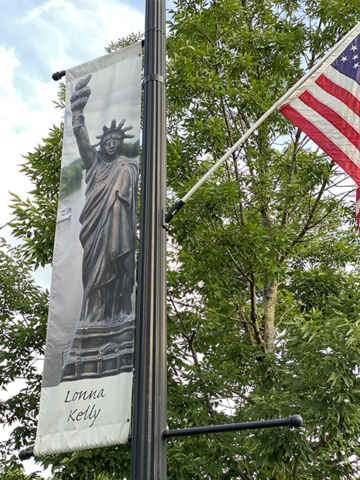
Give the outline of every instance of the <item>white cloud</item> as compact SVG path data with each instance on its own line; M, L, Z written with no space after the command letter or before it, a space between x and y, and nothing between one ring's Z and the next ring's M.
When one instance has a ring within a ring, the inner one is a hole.
M0 63L1 67L0 72L0 88L4 88L6 89L11 88L11 85L14 69L19 66L19 62L14 53L14 49L6 50L4 47L0 46Z
M144 27L144 16L141 11L115 0L79 0L75 1L63 0L49 0L30 12L23 21L24 26L31 24L37 35L31 41L38 54L47 59L53 71L69 68L98 56L105 54L104 48L111 42L132 32L143 31Z
M15 89L13 82L14 71L20 64L15 55L14 49L6 49L0 46L0 60L2 67L0 86L2 88L0 98L0 146L2 156L0 182L0 226L11 219L11 212L8 206L10 199L9 190L21 195L31 189L31 184L25 176L19 173L20 164L24 162L23 155L35 148L42 138L46 136L49 129L53 123L61 123L61 113L55 110L52 100L56 98L57 87L54 82L44 83L30 79L24 78L24 85L29 81L35 84L38 93L37 97L23 100L21 92Z

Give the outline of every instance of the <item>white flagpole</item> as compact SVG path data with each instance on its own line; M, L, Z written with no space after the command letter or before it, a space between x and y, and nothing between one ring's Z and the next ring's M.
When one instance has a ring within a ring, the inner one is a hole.
M174 204L170 211L166 214L165 221L168 224L179 210L181 209L186 202L207 180L225 161L239 146L243 144L254 131L279 107L284 103L286 99L308 79L330 56L330 55L348 39L353 32L360 24L357 24L340 40L335 45L320 61L316 64L288 91L266 112L262 116L217 162L191 189L183 198Z

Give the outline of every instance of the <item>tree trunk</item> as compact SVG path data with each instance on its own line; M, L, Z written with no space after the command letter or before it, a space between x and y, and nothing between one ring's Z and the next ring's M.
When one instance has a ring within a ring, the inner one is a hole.
M275 348L275 337L274 333L275 327L275 309L277 297L278 285L278 281L273 280L264 287L263 299L264 317L265 322L264 329L264 339L266 346L266 351L270 353L274 352Z

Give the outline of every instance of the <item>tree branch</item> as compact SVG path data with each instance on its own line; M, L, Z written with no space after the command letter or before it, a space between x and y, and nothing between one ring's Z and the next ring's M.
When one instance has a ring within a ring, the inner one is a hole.
M292 157L292 163L291 163L289 175L286 184L288 188L291 183L292 183L294 177L294 173L295 167L297 160L297 156L300 138L301 134L301 130L297 129L294 145ZM285 206L281 223L282 227L283 227L287 224L289 215L287 209L288 207L289 193L287 193L285 201Z
M321 199L325 189L327 182L327 180L325 179L318 194L314 204L311 210L307 221L305 225L296 239L292 242L292 246L296 245L311 227L311 223L316 213Z

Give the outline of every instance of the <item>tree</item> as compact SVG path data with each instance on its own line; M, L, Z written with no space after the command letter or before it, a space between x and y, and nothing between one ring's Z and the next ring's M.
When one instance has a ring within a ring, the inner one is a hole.
M360 408L360 388L358 371L360 360L358 239L356 235L353 190L338 167L280 114L275 112L176 216L169 229L168 316L168 423L170 428L282 417L298 412L305 418L304 428L242 432L168 440L168 478L178 479L262 479L358 479ZM168 172L169 204L186 193L217 159L360 18L358 2L335 0L329 2L250 0L177 0L169 25L168 53ZM123 478L129 473L129 446L52 457L45 460L55 466L56 478ZM20 237L33 226L22 254L36 264L51 261L51 233L48 238L46 253L41 249L42 227L36 220L42 212L25 208L25 203L17 200L15 213L20 216L13 226ZM32 172L37 190L45 184L36 173L35 157L28 156L27 171ZM49 182L47 188L53 188L46 206L54 211L56 182ZM125 41L109 45L108 52L123 47Z
M360 384L356 372L358 361L358 312L351 285L358 282L357 258L354 213L345 198L351 192L334 187L344 180L341 172L326 156L307 144L308 140L279 114L273 114L183 210L171 225L170 234L173 241L172 262L177 267L169 274L171 387L172 397L180 400L170 404L171 427L284 416L296 411L304 415L306 426L302 431L269 431L225 436L217 441L204 438L171 443L169 451L186 457L183 467L170 462L174 477L195 478L350 478L357 469L347 459L358 453L359 412L356 407ZM302 67L310 68L359 18L359 6L350 3L276 2L191 2L179 0L173 13L168 44L169 186L174 197L181 198L204 172L304 73ZM189 412L180 422L179 415L181 406ZM229 400L231 408L220 405Z
M2 459L0 469L0 480L43 480L43 477L38 476L36 473L28 475L26 475L21 467L17 462L17 459L13 457L11 460Z
M30 274L32 268L22 260L17 250L10 252L3 240L0 245L0 284L1 302L0 319L1 339L0 362L1 367L0 380L2 390L6 392L10 384L14 390L15 380L20 390L16 395L7 395L7 399L0 402L0 420L2 424L14 427L11 437L1 447L0 453L3 458L1 462L0 473L0 478L25 479L18 464L14 463L14 457L10 462L5 462L5 455L14 450L19 450L24 443L32 442L35 433L41 382L41 376L37 370L36 360L43 356L48 304L48 293L37 286Z

